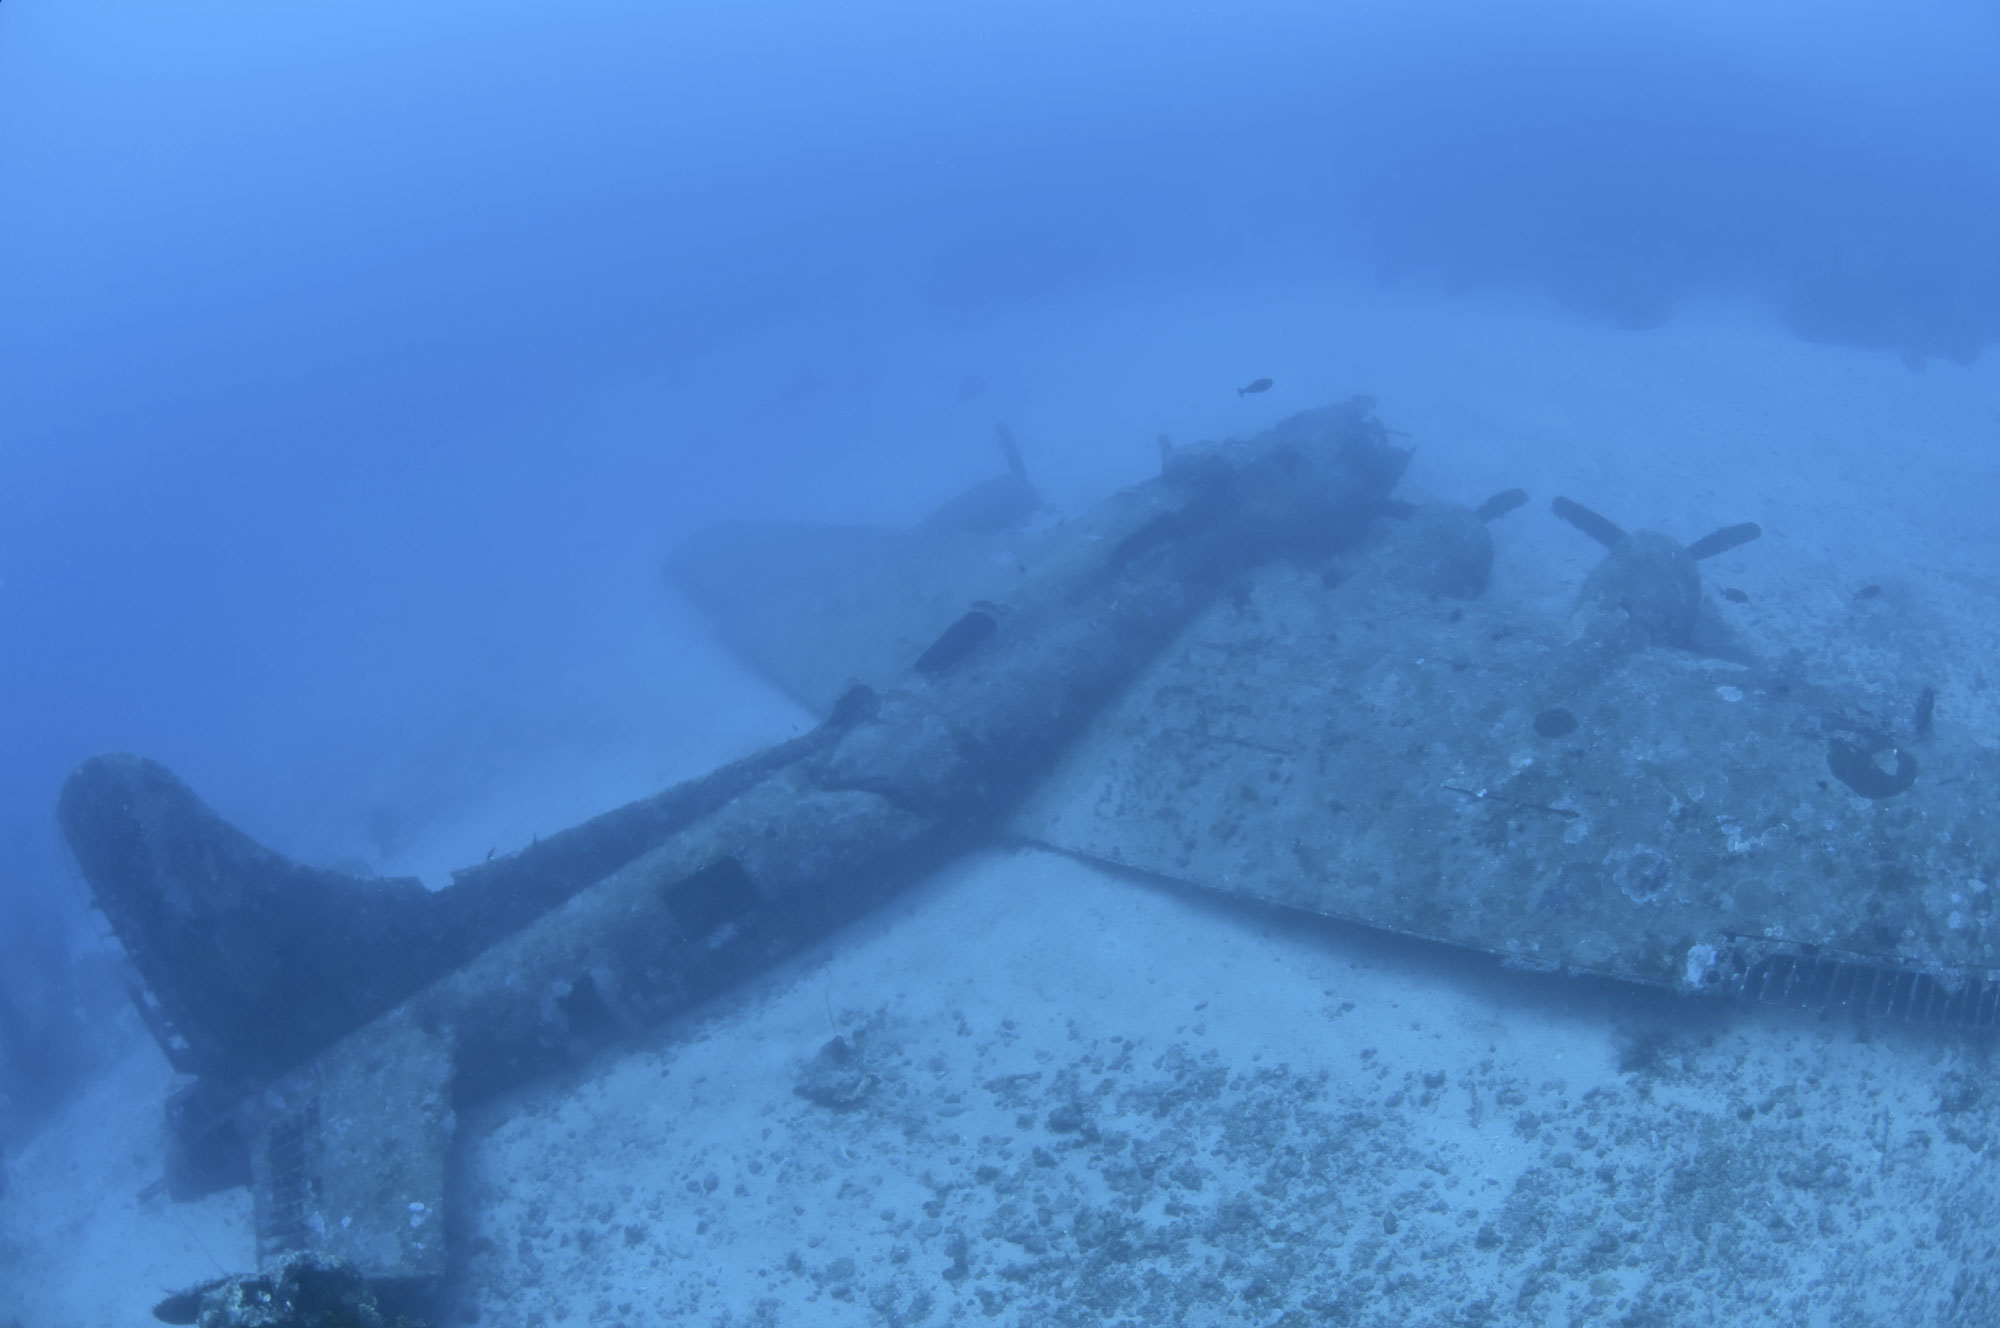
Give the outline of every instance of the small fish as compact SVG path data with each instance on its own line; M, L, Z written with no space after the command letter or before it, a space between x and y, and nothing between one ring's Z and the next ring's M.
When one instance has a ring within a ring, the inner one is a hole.
M1245 386L1237 389L1239 397L1248 394L1261 393L1271 388L1275 384L1271 378L1260 378Z

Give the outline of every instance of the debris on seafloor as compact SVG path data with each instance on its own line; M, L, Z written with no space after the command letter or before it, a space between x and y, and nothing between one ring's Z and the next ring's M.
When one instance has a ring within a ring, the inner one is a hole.
M166 1298L154 1307L154 1317L163 1323L208 1328L423 1328L423 1320L383 1311L375 1290L355 1268L340 1260L303 1252L283 1256L266 1273L220 1278Z
M795 1094L817 1104L836 1110L848 1110L861 1104L877 1086L878 1078L869 1068L859 1039L836 1035L823 1045L802 1070L794 1088Z

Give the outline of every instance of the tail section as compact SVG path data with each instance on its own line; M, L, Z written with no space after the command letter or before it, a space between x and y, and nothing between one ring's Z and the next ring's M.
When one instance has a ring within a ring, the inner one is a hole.
M144 758L121 754L93 757L71 773L59 797L58 820L72 851L147 989L139 1008L177 1071L222 1080L266 1077L283 1070L410 994L428 965L410 962L413 952L434 951L451 938L440 900L414 879L365 880L304 867L255 842L217 815L163 766Z

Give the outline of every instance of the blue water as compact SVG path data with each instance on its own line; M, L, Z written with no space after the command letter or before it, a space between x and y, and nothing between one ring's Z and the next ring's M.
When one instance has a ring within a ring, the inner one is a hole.
M467 790L582 730L672 724L657 565L679 532L732 512L901 520L993 468L992 422L1007 416L1075 498L1140 472L1155 434L1224 428L1233 389L1279 361L1276 303L1214 317L1214 292L1304 289L1335 279L1522 293L1608 328L1657 328L1693 299L1747 299L1792 333L1944 370L2000 342L2000 9L1966 0L1913 3L1188 5L672 3L158 7L0 5L0 908L0 947L39 947L82 928L76 883L50 818L56 787L77 759L110 748L155 755L255 832L302 853L394 847L385 824L434 804L443 772Z

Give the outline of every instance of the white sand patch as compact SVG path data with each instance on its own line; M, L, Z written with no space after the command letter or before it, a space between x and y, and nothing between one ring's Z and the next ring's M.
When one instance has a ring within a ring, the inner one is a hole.
M107 1073L87 1088L60 1121L31 1140L10 1162L7 1191L0 1199L0 1324L12 1318L37 1328L84 1328L153 1322L150 1310L164 1295L250 1265L254 1259L254 1233L249 1192L235 1189L189 1203L175 1203L158 1191L167 1149L164 1103L176 1080L134 1014L126 1013L107 1035L125 1048Z

